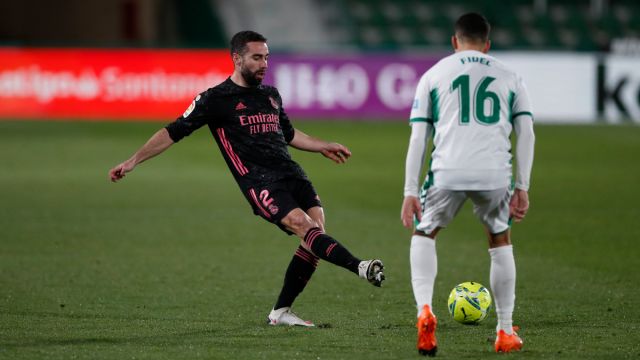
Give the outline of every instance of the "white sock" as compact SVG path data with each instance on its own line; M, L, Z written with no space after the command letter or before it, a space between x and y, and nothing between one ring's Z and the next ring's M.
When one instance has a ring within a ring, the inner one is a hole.
M436 244L435 240L425 236L414 235L411 240L410 253L411 275L413 290L418 310L418 316L425 305L429 305L433 313L432 302L434 284L437 273L437 263Z
M491 258L490 277L490 285L493 293L498 321L496 331L503 330L508 334L512 334L512 314L514 309L515 297L515 291L516 271L512 245L493 248L488 250Z

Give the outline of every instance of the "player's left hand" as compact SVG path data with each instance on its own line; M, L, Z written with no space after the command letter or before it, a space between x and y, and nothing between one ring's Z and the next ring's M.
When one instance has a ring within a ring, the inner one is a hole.
M517 222L521 222L526 215L529 207L529 203L528 192L524 190L520 189L515 189L512 197L510 203L510 216Z
M405 196L402 206L401 213L401 219L403 226L409 229L413 228L415 218L420 219L422 218L422 214L420 202L417 196Z
M336 163L341 164L346 162L351 155L350 150L346 147L338 143L328 143L321 151L322 155L330 159Z

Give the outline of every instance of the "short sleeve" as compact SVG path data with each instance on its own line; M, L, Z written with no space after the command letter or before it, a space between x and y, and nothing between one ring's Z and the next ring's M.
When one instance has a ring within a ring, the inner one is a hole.
M165 127L168 131L169 135L174 142L178 142L182 139L209 122L211 118L209 111L209 105L206 100L206 96L203 94L199 94L180 117Z

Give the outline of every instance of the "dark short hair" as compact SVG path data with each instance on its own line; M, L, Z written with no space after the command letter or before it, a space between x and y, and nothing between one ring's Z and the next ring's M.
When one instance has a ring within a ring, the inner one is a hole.
M232 38L230 42L230 51L232 56L235 53L242 55L246 52L246 47L247 43L252 42L266 42L267 40L264 36L256 32L247 30L248 31L241 31L235 34Z
M485 42L489 40L489 35L491 27L487 19L481 14L472 12L463 15L455 22L455 35L464 41L479 42Z

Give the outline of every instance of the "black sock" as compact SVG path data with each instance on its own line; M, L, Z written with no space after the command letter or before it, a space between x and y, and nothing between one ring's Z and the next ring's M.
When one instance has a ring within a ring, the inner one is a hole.
M305 236L304 240L308 247L312 250L314 254L322 259L349 270L358 275L358 266L361 260L355 257L344 247L336 240L330 236L322 232L319 228L316 227L309 230Z
M318 258L301 246L299 246L294 255L286 271L283 286L280 294L274 307L274 309L279 309L283 307L290 307L296 298L304 289L308 281L309 281L317 266Z

